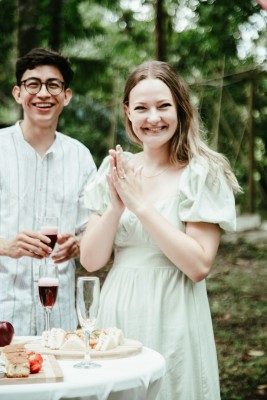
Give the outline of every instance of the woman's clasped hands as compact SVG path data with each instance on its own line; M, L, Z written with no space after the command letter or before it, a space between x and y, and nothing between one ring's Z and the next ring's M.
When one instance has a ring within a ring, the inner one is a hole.
M144 200L144 195L142 190L141 177L141 171L142 167L139 167L136 169L132 166L126 158L121 146L117 145L115 149L109 150L110 160L110 171L108 176L107 174L107 180L109 185L111 197L111 201L113 206L123 212L124 208L126 207L134 213L136 209Z

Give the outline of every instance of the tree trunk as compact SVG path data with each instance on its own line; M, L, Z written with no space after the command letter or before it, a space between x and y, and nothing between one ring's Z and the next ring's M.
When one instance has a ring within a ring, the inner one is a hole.
M166 61L166 53L165 34L165 28L164 30L165 24L164 2L164 0L156 0L155 7L155 27L156 49L156 59L162 61Z
M248 180L249 191L248 196L248 211L252 214L255 210L255 184L254 180L255 158L255 143L254 124L254 120L253 115L255 99L255 82L252 77L250 84L249 91L250 89L249 98L248 110L249 118L248 132L249 144L249 157Z
M36 23L37 15L36 0L18 0L18 17L17 40L17 48L18 58L24 55L33 48L36 47Z
M219 151L219 125L220 127L221 112L222 98L224 79L225 61L225 57L223 57L223 65L219 82L219 94L218 92L219 97L218 100L215 105L214 121L214 125L212 131L214 135L213 138L212 143L212 147L215 151Z
M51 35L49 40L49 44L50 48L57 51L60 49L60 45L61 41L60 42L61 21L62 0L52 0L51 3L52 16L51 21Z
M118 84L119 80L114 71L114 75L111 83L112 85L112 93L113 93L111 102L110 103L110 110L111 110L109 119L110 121L110 126L109 133L107 137L107 142L108 148L114 148L117 143L116 131L119 111L118 104L119 93L118 92Z

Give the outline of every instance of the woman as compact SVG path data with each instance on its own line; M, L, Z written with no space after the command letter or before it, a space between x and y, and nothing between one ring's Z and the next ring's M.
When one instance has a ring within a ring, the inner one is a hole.
M235 208L233 191L239 191L239 186L225 158L207 147L200 137L197 116L191 103L186 85L165 62L151 61L140 65L129 77L125 86L123 102L126 120L126 130L130 139L142 147L142 151L136 154L124 153L119 144L102 163L95 184L87 187L87 206L92 212L81 246L81 263L90 272L100 269L108 262L114 249L114 262L102 289L98 325L103 327L116 326L122 329L126 337L139 340L146 346L153 348L163 354L166 360L167 370L159 397L162 400L220 400L217 360L205 280L210 271L218 249L222 229L231 230L235 228Z

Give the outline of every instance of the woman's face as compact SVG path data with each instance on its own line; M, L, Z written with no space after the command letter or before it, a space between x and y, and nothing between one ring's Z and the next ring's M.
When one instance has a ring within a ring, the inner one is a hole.
M132 128L135 134L142 143L144 147L147 146L155 148L167 144L173 136L177 128L178 122L176 106L171 92L167 85L159 79L144 79L137 84L131 91L129 95L129 105L124 107L127 115L132 124Z

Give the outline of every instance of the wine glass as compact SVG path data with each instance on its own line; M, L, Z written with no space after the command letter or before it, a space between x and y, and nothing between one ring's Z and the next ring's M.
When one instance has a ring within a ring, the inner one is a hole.
M40 233L41 233L46 236L51 240L48 246L52 248L52 251L53 251L57 241L58 229L58 224L59 220L58 217L52 216L43 216L39 218L40 229ZM47 261L46 257L45 259L45 263ZM49 255L51 256L52 253Z
M99 306L100 290L100 282L98 277L78 277L77 281L76 304L78 317L79 321L84 333L85 339L85 352L83 361L74 365L75 368L95 368L100 367L100 365L92 362L90 354L90 335L94 328L97 316Z
M58 290L59 283L58 274L58 267L54 263L51 262L40 265L39 270L39 276L38 285L39 295L41 303L45 310L45 330L48 331L50 330L50 314L53 307L56 301Z
M40 217L40 232L44 235L50 238L51 242L49 243L49 247L51 247L53 251L57 240L58 230L58 221L59 221L58 217L52 216L42 216L44 217Z

